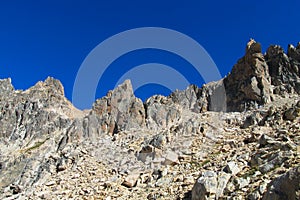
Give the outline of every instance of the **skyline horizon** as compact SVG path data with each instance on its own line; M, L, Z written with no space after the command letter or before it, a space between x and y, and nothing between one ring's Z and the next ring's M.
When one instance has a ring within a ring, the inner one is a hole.
M265 52L270 45L280 45L286 52L289 44L296 46L299 41L300 30L296 25L300 15L297 9L300 5L299 1L293 0L288 3L283 3L278 0L269 3L264 1L242 2L237 1L229 2L205 2L191 1L187 3L182 3L170 1L158 2L160 1L146 2L133 1L129 4L124 2L72 1L67 0L62 2L56 0L49 2L37 2L30 0L26 2L16 0L9 2L0 2L0 78L11 77L15 88L25 90L49 76L53 77L61 81L64 87L67 99L72 100L72 94L77 73L82 63L92 50L108 38L128 30L144 27L161 27L179 32L186 35L196 41L207 51L219 70L221 77L225 77L244 54L246 44L251 37L262 45L262 51ZM158 63L176 70L188 80L190 84L194 84L200 87L205 83L202 77L197 76L191 64L183 58L175 54L157 49L141 49L121 55L109 65L98 83L95 99L105 96L108 90L111 90L120 78L134 67L149 63ZM169 92L167 86L155 84L141 86L136 96L144 100L156 93L165 95ZM113 52L115 49L107 49Z

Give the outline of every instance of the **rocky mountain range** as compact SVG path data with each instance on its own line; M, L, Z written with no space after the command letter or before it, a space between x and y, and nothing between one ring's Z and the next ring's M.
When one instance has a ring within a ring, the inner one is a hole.
M264 54L260 44L251 39L246 46L245 54L233 67L231 72L221 80L205 84L201 87L192 84L182 91L177 90L167 97L159 95L153 96L143 102L134 95L131 82L127 80L102 98L96 100L91 109L82 111L75 108L65 97L62 84L57 80L50 77L25 91L15 90L9 78L0 81L0 199L7 199L144 199L190 199L194 200L217 199L246 199L253 200L300 199L300 43L295 47L289 44L287 54L281 46L271 45Z

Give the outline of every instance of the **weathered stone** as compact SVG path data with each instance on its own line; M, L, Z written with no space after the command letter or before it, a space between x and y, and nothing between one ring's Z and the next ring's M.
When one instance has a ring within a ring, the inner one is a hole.
M263 134L259 139L258 143L260 144L260 147L263 147L269 144L271 144L275 142L275 140L267 135Z
M142 101L134 96L131 83L128 79L123 84L119 85L116 89L108 92L107 96L97 100L94 104L92 110L95 114L99 116L100 120L103 125L103 130L112 134L116 133L120 131L129 130L133 128L139 128L145 126L145 112L144 107Z
M251 115L247 116L242 126L242 128L247 128L251 126L259 124L259 123L262 119L262 118L259 113L252 113Z
M213 195L217 193L217 188L218 184L217 179L217 175L215 172L211 171L207 171L203 173L203 175L199 178L198 179L195 184L192 191L192 200L203 200L210 195Z
M175 124L175 123L179 121L181 115L182 109L182 107L174 103L172 100L162 96L158 95L156 96L151 97L145 102L146 114L147 118L146 119L147 127L153 130L157 130L161 128L168 128Z
M291 199L295 199L299 198L300 184L300 168L298 167L297 167L292 169L286 173L273 180L268 186L267 192L264 194L263 199L264 200Z
M292 121L296 119L296 118L300 116L300 104L298 107L298 105L300 101L295 105L295 106L288 109L284 112L284 119L286 119Z
M170 96L173 102L180 105L185 109L190 110L194 112L198 113L202 111L202 105L200 101L198 99L202 90L195 85L191 85L185 90L181 91L177 90L173 92Z
M11 80L9 77L8 79L4 79L0 80L0 93L2 98L5 97L3 98L10 96L10 95L14 90L14 88L12 84L11 85Z
M234 111L243 111L248 107L252 107L256 103L260 105L264 104L271 101L272 92L271 88L269 72L268 66L264 58L262 53L260 44L251 39L247 44L245 56L239 60L237 64L233 68L230 74L224 79L224 83L227 95L227 110Z
M238 189L241 189L248 186L250 182L250 181L249 177L245 178L236 178L235 181L236 184Z
M266 173L272 170L281 165L287 160L288 160L288 157L282 154L284 153L280 152L272 155L271 155L265 163L265 164L259 166L259 171L263 173Z
M285 54L283 48L277 45L273 45L268 48L265 58L266 58L270 73L273 85L276 86L275 88L276 93L282 95L285 93L292 93L295 91L299 93L300 92L299 87L300 80L299 77L299 65L295 63L299 60L299 55L298 57L299 52L296 48L291 45L289 45L288 50L288 55Z
M56 182L55 181L52 181L48 182L44 185L48 186L52 186L56 185Z
M159 134L157 135L156 135L151 139L150 144L151 145L155 147L156 148L163 149L167 142L167 136L164 134Z
M233 175L235 175L241 171L239 167L236 162L232 161L228 162L228 163L224 169L224 171Z
M130 188L135 186L140 176L140 173L132 173L134 174L130 174L127 176L122 184L125 186Z
M217 189L216 198L218 198L223 197L223 193L227 185L227 184L231 177L231 175L227 173L221 172L219 172L218 175L218 185Z
M179 161L178 156L175 152L169 151L167 151L165 157L164 165L172 165L179 164Z
M150 98L143 104L133 93L130 81L125 82L95 102L92 110L79 111L64 96L63 87L59 81L52 78L48 78L25 91L15 90L9 79L0 80L0 199L84 199L88 198L101 199L225 199L260 199L264 194L269 199L292 199L299 196L298 170L299 160L299 106L299 56L300 44L296 47L289 47L287 56L279 46L270 47L265 55L262 54L260 45L252 40L247 46L245 55L234 67L231 74L219 81L207 83L200 88L194 85L183 91L176 91L168 97L158 95ZM228 105L230 110L244 112L209 112L213 111L225 111Z

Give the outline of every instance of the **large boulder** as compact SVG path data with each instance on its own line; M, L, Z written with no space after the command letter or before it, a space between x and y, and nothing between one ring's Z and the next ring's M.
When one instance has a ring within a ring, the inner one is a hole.
M201 200L214 199L218 199L223 196L223 192L231 176L231 174L223 172L222 171L217 173L213 171L206 171L199 177L193 187L192 192L192 200Z
M285 199L294 200L299 199L300 193L300 168L299 166L292 169L286 173L273 180L273 181L268 184L267 191L263 196L263 200L278 200Z

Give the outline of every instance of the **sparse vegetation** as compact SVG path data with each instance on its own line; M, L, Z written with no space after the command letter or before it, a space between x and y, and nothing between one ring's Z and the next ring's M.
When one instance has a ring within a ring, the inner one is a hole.
M246 173L242 175L242 178L246 178L254 175L256 171L260 170L259 169L258 166L255 166L253 167L246 172Z
M24 150L23 149L23 153L29 153L34 150L38 148L46 142L49 138L44 139L46 140L35 142L35 144L33 146L29 147Z

